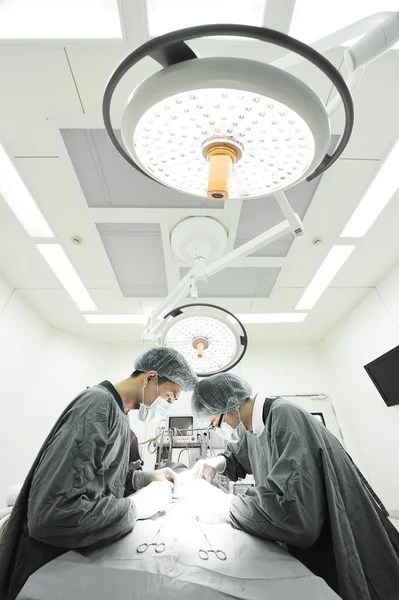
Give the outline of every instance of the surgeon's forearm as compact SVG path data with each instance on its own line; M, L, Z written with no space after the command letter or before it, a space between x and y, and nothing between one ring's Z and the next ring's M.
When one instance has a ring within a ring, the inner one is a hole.
M226 461L226 466L224 471L222 473L232 481L236 481L240 478L244 479L248 474L248 473L244 468L238 461L234 454L230 452L225 452L223 455Z
M259 496L243 495L235 496L230 505L230 518L233 526L246 532L267 539L306 548L311 547L320 535L324 519L323 510L311 511L314 518L310 518L306 510L301 510L301 504L299 500L287 503L284 498L272 492L265 494L265 488L258 487L251 490L256 494L259 490L262 495L262 500Z
M64 502L60 505L54 505L36 510L32 509L28 511L28 534L33 538L53 546L71 549L90 546L114 541L133 530L136 519L136 511L133 503L128 498L116 498L112 496L101 497L92 503L84 496Z
M125 486L124 497L127 497L133 494L138 488L134 487L133 482L134 484L134 474L136 471L141 472L142 461L136 461L131 463L130 463L128 472L126 477Z
M151 472L138 471L134 471L132 475L132 485L134 492L138 491L138 490L148 486L153 480L153 473Z

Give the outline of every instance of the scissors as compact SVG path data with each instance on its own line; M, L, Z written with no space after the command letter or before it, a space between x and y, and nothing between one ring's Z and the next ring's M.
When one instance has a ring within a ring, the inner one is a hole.
M149 547L153 546L156 548L154 548L156 553L163 553L166 547L165 543L163 542L158 543L157 540L161 531L162 527L160 527L150 542L146 542L141 544L137 547L137 552L141 554L142 553L146 552L146 551Z
M198 555L201 560L208 560L211 553L215 554L215 555L219 560L224 561L228 558L225 552L219 549L214 549L204 531L203 532L200 522L197 516L197 521L198 521L201 532L208 546L208 549L199 549Z

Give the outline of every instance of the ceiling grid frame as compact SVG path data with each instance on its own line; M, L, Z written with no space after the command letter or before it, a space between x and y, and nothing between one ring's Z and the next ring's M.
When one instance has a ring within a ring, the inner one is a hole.
M0 46L8 46L24 45L28 46L32 44L39 43L46 46L83 46L90 45L88 46L108 45L123 45L131 43L135 36L129 35L130 26L128 27L129 20L126 17L126 9L124 0L116 0L121 30L121 38L44 38L16 38L4 39L0 38ZM138 0L137 4L143 5L146 0Z
M278 261L282 260L283 264L287 264L287 259L283 258L283 259L271 257L250 257L242 259L242 263L233 265L237 267L242 265L243 267L248 266L249 262L247 264L246 261L251 261L253 266L262 266L263 261L268 262L270 266L274 266L278 263L270 263L271 260ZM84 204L82 204L83 211L85 218L88 223L92 223L94 218L98 218L105 220L101 222L106 222L105 217L105 213L101 218L101 212L103 209L99 208L100 209L92 208L88 208L86 203L86 209L84 208ZM336 282L328 288L333 292L338 292L343 291L351 289L355 290L360 289L359 285L355 285L351 288L343 283L341 286L341 281L345 281L345 274L343 280L340 275L340 280ZM343 156L341 160L343 161L364 162L369 161L380 162L381 158L368 158L362 157L359 152L359 155L354 158ZM172 216L173 219L177 219L182 218L185 216L196 216L193 214L189 215L187 210L183 209L171 209L176 211ZM215 217L221 217L220 212L223 212L224 217L229 216L232 223L234 218L233 212L228 215L227 206L225 205L224 209L215 214ZM160 213L156 215L156 221L144 221L147 222L156 222L161 224L162 220L165 219L165 214ZM293 285L287 287L288 290L299 289L304 289ZM146 301L144 298L142 303L141 301L137 302L142 306L144 312ZM63 156L59 156L60 163L62 161L63 169L65 166L65 162ZM254 304L254 308L260 304L252 301L249 306L250 310ZM100 117L95 118L100 121L98 128L102 130L103 126ZM23 160L24 156L24 152L21 152L16 156L22 160ZM277 5L280 3L279 0L269 0L269 2ZM203 211L201 210L199 214L203 215L204 213L207 214L207 210ZM117 209L116 210L120 211L128 211L131 209L126 209ZM77 121L76 116L72 116L74 117L70 117L71 120ZM128 214L127 212L124 214L124 218L128 219ZM184 265L176 264L176 269ZM165 209L168 212L168 217L171 212L170 209ZM373 286L365 286L364 289L369 289ZM128 7L128 12L130 9L126 2L124 7ZM137 217L137 222L141 220L141 216ZM32 159L39 159L39 156L32 157ZM268 310L268 306L265 302L265 309ZM142 6L144 2L136 2ZM24 166L21 166L21 174L23 171ZM146 210L146 209L133 209L134 211L139 210ZM105 209L104 210L108 210L112 211L115 209ZM317 333L314 339L318 339ZM157 209L157 213L159 210L163 211L163 209ZM114 291L120 288L117 286ZM118 215L122 216L122 212ZM285 289L285 285L281 287ZM150 212L153 209L148 209ZM85 127L87 122L85 121ZM79 194L82 194L81 190ZM258 312L255 309L254 312ZM96 337L97 333L94 334ZM81 187L78 185L79 189ZM284 327L281 328L284 330ZM92 330L95 331L95 328ZM273 310L273 306L271 309Z

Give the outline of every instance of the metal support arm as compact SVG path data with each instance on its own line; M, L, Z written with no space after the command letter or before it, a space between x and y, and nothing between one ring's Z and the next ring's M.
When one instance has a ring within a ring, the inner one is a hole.
M314 50L321 53L324 53L331 49L342 45L354 39L373 31L382 22L396 14L393 12L381 12L368 16L324 37L309 45ZM303 61L305 59L300 55L290 52L269 64L282 69L289 69Z
M348 77L346 82L352 94L353 94L361 81L365 66L379 57L399 42L399 11L387 17L378 24L377 24L352 46L344 51L344 63L348 73ZM330 119L342 106L342 102L340 96L336 95L327 107L327 112Z
M260 248L277 240L292 231L290 223L286 220L268 230L201 269L200 280L210 277L221 271L237 258L248 256ZM167 296L153 312L143 335L143 341L158 342L158 335L163 323L163 317L188 295L192 286L196 284L196 278L194 269L191 269L185 276L173 292Z

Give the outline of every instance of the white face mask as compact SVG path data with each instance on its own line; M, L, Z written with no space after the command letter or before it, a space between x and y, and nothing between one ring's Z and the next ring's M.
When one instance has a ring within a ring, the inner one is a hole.
M159 396L154 404L155 407L154 411L156 415L157 418L162 419L168 411L170 407L170 403L166 400L163 397Z
M227 441L230 441L235 433L236 433L238 428L242 423L240 413L238 408L236 409L237 411L239 416L240 422L237 426L238 427L234 428L227 423L223 421L221 424L221 426L217 428L217 432L220 438L221 438Z
M145 391L145 387L143 387L142 394L142 401L140 405L138 415L138 419L143 422L149 422L154 419L156 410L156 405L159 398L158 393L158 377L156 382L157 388L157 399L149 406L145 405L144 399Z
M151 407L144 405L144 403L141 403L139 409L138 415L138 419L143 422L150 422L155 416L155 409Z
M220 428L217 428L217 432L220 438L226 440L226 441L230 441L235 430L235 429L231 427L228 423L223 422Z

